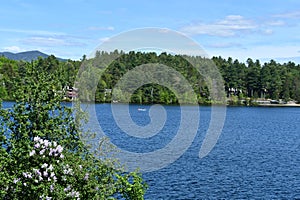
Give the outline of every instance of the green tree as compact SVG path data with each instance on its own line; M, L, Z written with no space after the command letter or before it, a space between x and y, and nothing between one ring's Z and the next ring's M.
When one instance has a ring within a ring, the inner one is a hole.
M248 58L247 61L248 66L247 69L247 84L248 96L250 97L254 97L254 94L258 94L259 93L261 88L260 85L260 74L261 66L259 60L256 60L256 62L252 62L254 61L250 58Z
M15 94L16 102L12 108L3 110L0 106L0 159L0 199L47 199L51 198L56 199L105 199L122 197L128 199L143 199L146 187L139 174L135 172L126 173L119 168L113 161L101 159L91 152L84 140L87 137L92 136L89 132L85 132L82 128L83 117L84 115L78 104L76 111L60 102L64 94L61 92L62 86L58 79L59 74L45 72L43 65L32 65L26 70L27 74L23 81L18 83L18 89Z

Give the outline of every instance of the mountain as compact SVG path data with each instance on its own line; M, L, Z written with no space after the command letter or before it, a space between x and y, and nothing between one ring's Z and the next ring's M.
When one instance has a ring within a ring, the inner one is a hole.
M8 58L8 59L15 60L19 60L30 61L38 59L38 57L46 58L50 55L48 55L39 51L27 51L25 52L16 53L6 52L0 52L0 56L4 56ZM63 61L66 59L57 58L58 60Z

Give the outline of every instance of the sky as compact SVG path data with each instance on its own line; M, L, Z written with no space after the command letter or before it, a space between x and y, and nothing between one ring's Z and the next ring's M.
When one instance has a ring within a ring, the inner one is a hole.
M0 51L20 52L31 50L37 50L63 58L68 58L78 60L84 55L89 55L100 44L117 35L131 30L151 27L164 28L176 31L183 34L201 46L209 56L221 56L225 58L231 57L240 61L245 62L249 58L265 61L272 59L279 62L293 61L300 64L300 0L294 0L193 0L188 1L178 0L151 0L122 0L118 1L114 0L53 0L49 1L25 0L1 1L0 12Z

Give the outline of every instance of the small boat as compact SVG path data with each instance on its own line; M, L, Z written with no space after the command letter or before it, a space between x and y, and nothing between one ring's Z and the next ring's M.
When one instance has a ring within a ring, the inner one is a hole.
M138 111L143 111L143 112L148 110L145 109L147 108L138 108Z

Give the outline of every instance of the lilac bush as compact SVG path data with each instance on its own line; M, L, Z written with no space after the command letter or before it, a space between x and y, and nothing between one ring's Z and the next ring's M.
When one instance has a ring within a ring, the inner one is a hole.
M70 166L64 156L63 153L64 148L56 142L52 142L46 139L43 139L39 137L34 137L34 142L32 150L29 153L29 159L32 164L28 170L29 171L24 171L18 176L14 178L13 182L14 184L11 189L17 190L21 187L23 191L27 189L33 185L41 190L41 194L39 195L39 199L50 199L55 198L65 199L69 197L71 198L80 199L80 193L76 189L71 181L74 174L74 170ZM84 181L89 181L85 174ZM81 167L80 170L82 171L86 170Z
M127 176L120 176L112 169L106 166L98 160L94 159L81 159L82 155L74 156L74 153L67 152L61 145L54 141L52 142L37 136L33 138L32 146L24 157L28 161L25 170L14 172L12 183L8 184L3 193L8 197L7 199L16 199L20 197L25 199L29 197L36 199L105 199L108 197L121 196L117 193L127 193L134 190L136 186L141 180L135 173L128 174ZM128 180L133 177L135 179L134 184L129 183ZM142 184L138 187L144 187Z
M49 74L44 72L42 66L33 64L26 70L30 75L23 79L16 93L16 102L12 108L8 109L2 109L0 101L0 199L32 199L116 199L120 198L137 200L142 199L145 192L146 187L139 173L135 172L125 172L116 167L113 162L101 159L91 152L82 137L86 133L82 129L82 117L84 113L81 110L79 105L76 110L66 106L61 103L62 93L57 93L58 88L62 88L55 74Z

